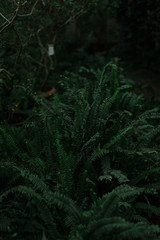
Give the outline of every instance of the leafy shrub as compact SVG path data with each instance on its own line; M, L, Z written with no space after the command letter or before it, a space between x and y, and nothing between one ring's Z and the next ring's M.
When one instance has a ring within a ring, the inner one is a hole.
M73 200L57 192L52 192L42 179L28 172L17 167L6 165L1 168L1 173L3 173L3 180L6 166L9 171L8 179L13 174L14 177L10 178L10 186L7 185L8 190L2 191L0 196L1 216L3 220L0 225L2 239L7 239L6 236L12 237L18 239L90 239L132 239L157 239L160 232L160 228L155 225L149 225L146 219L136 215L132 211L132 218L136 218L136 223L126 220L126 208L127 212L132 206L132 201L128 201L129 198L133 199L137 195L139 195L144 189L130 187L126 185L113 189L113 191L103 196L103 198L97 200L88 210L84 210L77 206ZM65 217L65 221L61 220ZM5 206L7 203L7 209Z
M57 35L61 28L78 17L85 13L88 9L92 7L96 4L96 0L91 1L89 2L85 0L79 2L71 0L72 1L56 1L58 0L47 1L49 0L41 1L38 0L33 3L29 1L12 2L10 5L8 0L2 4L1 13L0 28L0 32L5 34L2 36L3 56L5 56L10 50L12 58L4 58L4 67L9 71L15 73L11 66L15 62L15 67L19 67L19 73L21 72L20 67L21 65L17 65L22 61L22 72L26 67L31 75L33 70L40 68L38 72L43 68L46 75L50 68L53 67L53 60L48 55L48 44L54 44ZM18 58L16 61L16 57ZM26 74L29 78L28 74Z
M30 224L35 219L34 225L32 224L32 234L40 238L44 235L50 239L54 239L52 231L58 239L65 239L65 235L71 239L130 239L131 233L134 239L158 239L159 227L149 224L159 222L159 183L160 179L159 170L159 108L153 108L147 104L143 96L138 96L134 91L133 87L123 76L115 64L107 64L102 72L81 68L79 74L67 73L64 81L60 82L64 92L61 96L55 95L50 102L35 97L39 110L35 111L33 119L22 127L17 128L1 123L0 134L0 143L3 150L0 154L3 173L1 177L4 182L1 192L1 204L2 214L7 219L9 210L4 208L6 200L10 202L11 209L15 210L14 203L18 207L16 213L16 220L10 211L9 219L13 219L11 234L17 233L22 239L24 234L18 227L23 218L25 223L29 217ZM27 201L28 207L26 215L21 215ZM66 215L66 225L61 221ZM61 234L58 229L64 229ZM9 161L9 167L5 163ZM32 212L36 213L32 218ZM29 231L30 226L25 231ZM17 204L20 200L21 204ZM31 211L29 209L37 209ZM156 221L152 220L156 217Z
M28 96L23 91L24 87L34 88L35 83L44 85L48 79L52 76L55 65L54 50L50 56L49 51L49 46L55 44L56 38L60 30L70 22L76 19L93 7L96 4L97 0L89 1L84 0L79 2L71 0L67 1L52 0L52 1L45 0L25 1L11 1L7 0L1 4L0 17L0 32L1 36L0 43L1 54L0 52L1 62L1 66L0 70L1 74L0 85L0 92L3 101L0 105L0 113L7 113L10 118L11 113L10 109L14 109L15 105L19 104L19 102L24 102L24 98ZM23 103L22 108L28 104Z

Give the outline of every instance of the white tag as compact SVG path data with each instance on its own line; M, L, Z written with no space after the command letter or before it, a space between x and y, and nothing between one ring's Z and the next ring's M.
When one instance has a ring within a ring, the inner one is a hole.
M48 47L48 55L50 56L54 55L55 51L54 50L54 45L53 44L49 44Z

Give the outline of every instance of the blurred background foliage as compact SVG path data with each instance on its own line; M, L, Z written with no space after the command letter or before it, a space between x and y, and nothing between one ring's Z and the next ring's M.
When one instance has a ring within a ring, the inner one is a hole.
M67 1L52 0L16 1L7 0L1 3L0 30L0 69L1 73L0 80L0 93L3 99L0 105L0 111L10 115L16 104L18 104L20 109L28 108L28 94L34 91L38 84L42 88L47 84L60 88L59 82L61 76L67 71L77 71L81 66L94 69L101 68L108 62L111 61L124 68L130 77L136 80L141 86L141 82L148 84L148 80L156 89L160 89L159 82L159 64L160 44L159 46L160 32L159 22L160 14L160 4L158 0L153 1L149 0L94 0L90 1L86 0L78 1L73 0ZM49 56L49 44L53 47L54 54Z
M65 69L69 70L73 70L83 65L89 67L104 66L107 60L120 59L123 66L132 69L146 68L155 71L159 71L159 58L160 48L159 44L160 34L159 20L160 16L160 6L159 1L143 0L112 0L72 1L45 0L39 1L3 1L1 4L1 14L3 14L0 19L1 59L1 65L13 73L18 73L18 78L31 77L37 82L46 81L52 77L54 73ZM48 56L48 44L54 44L55 52L55 56ZM5 19L10 19L11 23L7 23Z

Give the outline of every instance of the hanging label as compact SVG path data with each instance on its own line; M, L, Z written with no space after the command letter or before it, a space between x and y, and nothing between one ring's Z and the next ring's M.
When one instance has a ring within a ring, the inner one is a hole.
M54 55L55 51L54 50L54 45L53 44L49 44L48 47L48 55L50 56Z

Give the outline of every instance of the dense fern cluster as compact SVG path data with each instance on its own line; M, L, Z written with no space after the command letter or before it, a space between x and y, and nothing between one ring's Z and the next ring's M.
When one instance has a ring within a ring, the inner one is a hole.
M134 87L122 75L116 65L108 63L102 71L97 71L81 68L79 74L67 73L60 82L63 94L56 95L49 101L41 100L34 96L37 107L29 121L22 127L14 127L4 123L0 127L1 161L0 176L1 180L0 207L2 222L0 226L2 234L2 239L60 239L78 240L99 239L159 239L160 230L158 226L160 211L159 185L160 181L159 166L159 135L160 127L159 123L160 115L158 108L146 103L144 98L134 92Z

